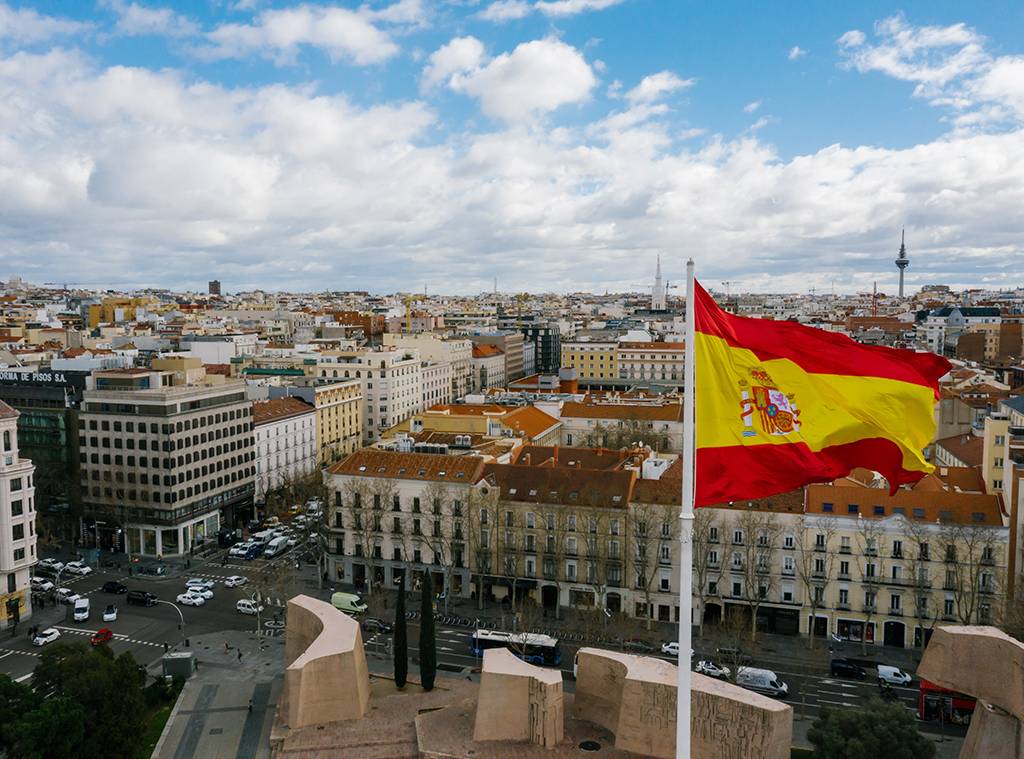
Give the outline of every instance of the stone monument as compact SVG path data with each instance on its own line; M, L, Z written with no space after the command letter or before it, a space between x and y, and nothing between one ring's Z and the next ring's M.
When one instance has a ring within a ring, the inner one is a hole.
M561 742L564 732L564 716L562 678L559 670L546 669L521 661L508 650L504 648L485 650L473 736L474 741L506 740L511 741L526 741L549 748L555 747Z

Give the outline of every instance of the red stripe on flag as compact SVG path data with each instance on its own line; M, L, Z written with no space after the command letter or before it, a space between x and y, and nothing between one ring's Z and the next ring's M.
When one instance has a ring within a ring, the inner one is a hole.
M696 449L695 506L711 506L733 501L752 500L790 491L815 482L829 482L847 475L855 468L862 467L880 472L889 481L892 493L902 484L917 482L925 472L904 470L902 466L903 453L895 443L885 438L867 438L855 442L827 447L815 453L805 444L729 446Z
M736 316L723 311L699 283L695 282L696 315L696 331L720 337L733 347L749 350L762 360L788 359L809 373L882 377L932 387L938 397L937 381L952 368L945 358L932 354L861 344L844 335L807 327L798 323Z

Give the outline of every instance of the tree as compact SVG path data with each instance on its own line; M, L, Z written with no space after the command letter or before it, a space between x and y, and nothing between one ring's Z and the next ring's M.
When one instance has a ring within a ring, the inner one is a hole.
M695 510L694 516L692 542L693 546L693 579L694 591L698 598L698 608L696 612L699 639L704 637L704 615L706 602L711 596L709 571L712 567L710 556L711 545L718 545L717 535L719 530L718 516L715 509L704 508Z
M946 563L947 580L952 579L952 587L957 617L961 623L967 625L979 623L990 624L993 599L996 592L995 569L996 532L984 524L947 522L942 525L940 532ZM987 606L987 614L982 611L982 605Z
M444 578L444 592L445 614L449 611L452 592L451 579L454 566L462 563L465 546L465 538L463 518L465 506L460 499L454 497L451 489L447 484L433 481L423 490L423 500L430 507L433 521L430 537L430 543L433 556L433 563L441 566Z
M862 709L836 710L823 707L808 732L808 739L815 750L815 759L876 759L881 756L890 759L931 759L935 754L935 744L918 732L913 713L898 704L887 704L873 698Z
M773 587L774 575L772 571L773 560L781 529L776 513L769 511L756 511L748 509L741 512L737 521L737 527L742 530L745 538L738 551L742 564L739 572L743 579L743 591L745 599L750 608L751 620L750 632L752 641L756 641L758 612L762 604L768 599Z
M404 688L407 681L408 664L407 641L407 623L405 611L405 579L404 575L399 578L398 587L398 598L396 607L395 626L393 641L394 680L397 688Z
M585 581L594 589L595 599L595 607L602 612L602 619L608 620L602 611L607 608L606 598L608 583L608 563L607 516L595 507L581 512L581 527L586 529L584 544L586 554Z
M825 605L824 590L832 575L832 569L836 555L830 548L837 530L837 521L832 517L810 516L806 514L801 515L796 569L805 592L805 604L811 607L811 617L809 625L809 648L813 650L815 638L816 611Z
M597 423L593 429L588 431L581 440L582 447L602 447L614 449L632 448L639 444L660 452L672 451L672 442L670 437L666 432L653 429L651 423L647 423L636 420L627 420L614 426Z
M19 719L24 715L37 709L42 702L42 697L34 690L26 684L14 682L8 675L4 674L0 676L0 750L9 755L18 755L13 750L15 739L15 727Z
M678 508L672 504L636 503L630 511L631 537L632 543L631 560L633 564L633 572L636 588L642 591L645 601L646 627L650 630L653 622L652 605L652 593L656 586L659 565L671 567L671 552L678 535Z
M863 611L865 615L864 630L862 637L862 652L866 654L868 631L871 621L877 610L877 592L879 587L880 579L884 573L884 558L880 555L879 544L882 534L882 530L878 520L867 518L859 518L857 536L860 551L864 562L860 569L862 576L862 582L865 588L865 597Z
M429 691L433 689L437 665L436 641L433 603L433 585L430 571L424 573L421 589L421 621L419 633L419 649L421 684L424 690Z
M928 604L931 594L932 580L930 573L930 563L933 547L930 543L930 526L922 521L903 518L904 532L908 539L908 544L905 554L905 564L909 574L908 580L912 587L914 594L913 602L914 618L921 629L920 646L924 646L927 638L926 631L932 629L938 620L941 607L939 604Z
M87 716L82 706L69 696L59 696L46 701L37 709L24 714L13 726L14 741L10 755L30 759L62 759L73 756L82 756L82 746L86 736Z
M479 609L483 610L484 592L484 577L494 573L493 557L496 542L490 528L497 523L499 518L498 489L485 482L479 487L474 487L469 490L467 497L467 562L476 575L476 596Z

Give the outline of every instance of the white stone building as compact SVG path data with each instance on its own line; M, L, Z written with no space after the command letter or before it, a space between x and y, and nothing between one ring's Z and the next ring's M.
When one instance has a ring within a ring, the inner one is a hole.
M0 618L6 627L29 618L32 612L29 584L31 566L37 562L36 548L37 538L35 527L36 519L33 478L35 467L31 460L19 457L17 426L18 412L0 401L0 570L6 577L0 609Z
M506 358L503 351L495 345L482 344L473 346L473 357L472 361L473 373L473 390L478 391L490 388L504 388L506 384Z
M422 409L426 409L438 404L449 404L452 399L452 366L447 363L440 363L422 362L421 371L423 394L423 404Z
M398 334L388 332L383 335L384 346L419 350L420 358L433 363L447 363L451 365L451 383L450 398L460 398L473 390L472 359L472 341L466 338L447 338L428 333Z
M283 484L296 481L313 473L316 469L317 456L316 439L316 409L301 399L292 396L254 403L253 410L256 459L256 502L265 503L267 494Z

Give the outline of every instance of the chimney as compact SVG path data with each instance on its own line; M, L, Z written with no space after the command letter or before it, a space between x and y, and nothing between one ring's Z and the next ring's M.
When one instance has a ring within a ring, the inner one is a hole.
M531 463L531 454L528 452L523 455L522 460L523 465L529 466Z
M558 445L556 444L553 448L553 456L554 462L557 466L558 460Z

